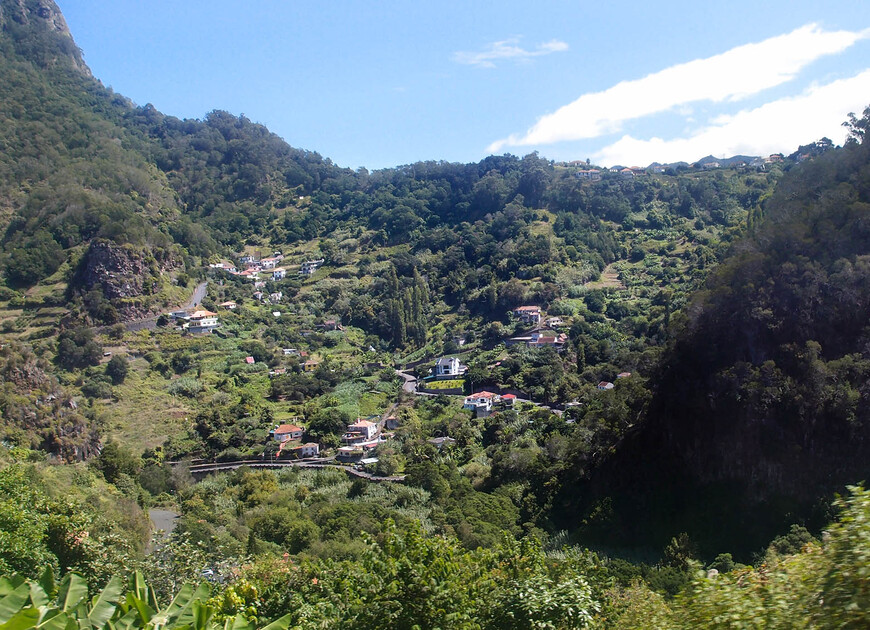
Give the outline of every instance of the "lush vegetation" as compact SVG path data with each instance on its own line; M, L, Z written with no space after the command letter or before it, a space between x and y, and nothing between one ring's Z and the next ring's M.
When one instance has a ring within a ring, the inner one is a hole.
M179 120L111 93L89 75L69 35L41 17L53 4L28 0L1 6L0 91L0 271L0 573L20 576L0 581L0 623L15 627L264 627L313 627L406 628L859 627L866 626L868 493L858 488L836 503L840 517L832 526L832 498L868 474L868 310L869 110L848 120L851 140L842 149L820 140L777 165L601 174L600 181L581 180L575 168L534 155L489 157L475 164L426 162L373 172L341 168L315 153L293 148L259 124L216 110L201 120ZM526 400L478 414L462 408L462 396L409 394L395 368L424 377L440 356L456 356L469 367L465 379L426 382L429 386L518 393ZM326 457L321 470L242 468L202 479L202 462L293 462L269 433L279 424L298 424ZM332 458L349 424L368 416L385 421L375 460L352 467ZM208 264L281 252L288 277L253 284ZM221 326L210 335L189 335L166 313L180 308L204 284L203 308L218 312ZM158 507L180 515L172 535L150 537L145 511ZM523 304L541 308L543 347L528 342L533 329L509 313ZM302 260L324 260L310 277L294 273ZM377 484L366 474L403 480Z

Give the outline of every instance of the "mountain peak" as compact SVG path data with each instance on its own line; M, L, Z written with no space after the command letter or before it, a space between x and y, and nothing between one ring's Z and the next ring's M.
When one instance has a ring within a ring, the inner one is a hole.
M61 10L53 0L0 0L0 37L11 38L18 53L43 67L52 66L64 59L68 60L74 68L90 77L90 70L84 62L80 51L74 41Z

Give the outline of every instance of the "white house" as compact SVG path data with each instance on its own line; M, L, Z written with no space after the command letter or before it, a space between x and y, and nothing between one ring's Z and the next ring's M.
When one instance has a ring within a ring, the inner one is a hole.
M299 445L292 448L291 450L295 451L298 458L319 457L319 444L311 442Z
M290 440L297 440L301 439L304 432L302 428L292 424L281 424L270 432L275 440L279 442L284 442Z
M210 332L219 325L217 314L206 310L198 310L190 314L184 327L190 332L195 333L201 333Z
M356 423L349 425L347 431L342 437L342 441L348 444L354 444L368 441L378 434L379 428L379 424L368 420L358 420Z
M286 271L283 267L279 267L272 270L272 280L277 281L286 278Z
M435 376L460 376L462 373L462 366L459 359L455 357L443 357L438 359L435 365Z
M494 402L498 399L498 395L487 391L483 391L471 395L465 398L463 408L466 409L476 411L482 410L489 411L491 410Z

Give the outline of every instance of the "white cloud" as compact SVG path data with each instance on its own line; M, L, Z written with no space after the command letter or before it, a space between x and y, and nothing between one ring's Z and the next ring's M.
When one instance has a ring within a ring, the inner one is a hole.
M543 117L523 135L513 134L488 146L489 152L498 152L505 146L539 145L595 137L620 131L624 122L700 101L735 101L792 80L805 66L821 57L842 52L859 40L870 36L870 31L824 31L814 24L809 24L790 33L755 43L743 45L709 58L696 60L670 67L637 80L624 81L604 91L584 94L576 100Z
M485 50L478 52L454 52L453 59L458 63L486 68L494 68L496 60L511 59L518 61L527 60L534 57L565 51L569 48L567 43L557 40L553 40L539 44L535 50L527 50L520 47L518 37L505 40L491 43Z
M841 126L849 112L862 112L870 98L870 69L853 77L810 88L802 95L773 101L757 108L719 117L707 127L689 137L666 140L659 138L640 140L627 135L594 155L595 162L606 165L646 165L655 161L665 163L680 161L691 162L709 154L719 157L729 157L735 155L766 155L776 152L791 152L801 146L826 136L839 145L845 140L846 130Z

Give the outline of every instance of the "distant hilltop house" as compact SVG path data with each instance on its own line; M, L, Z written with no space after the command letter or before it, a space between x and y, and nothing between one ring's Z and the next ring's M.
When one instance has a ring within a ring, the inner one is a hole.
M434 375L437 377L459 377L464 375L465 371L467 371L467 367L462 365L459 359L455 357L442 357L437 360L434 369Z
M311 275L324 264L324 259L318 259L314 260L304 261L300 266L299 275Z
M539 324L542 317L540 307L536 306L520 306L512 311L513 316L521 321L525 324Z
M183 324L183 328L189 332L194 333L209 333L219 326L218 318L218 314L205 310L196 310L187 316L185 324Z
M601 172L596 169L585 169L583 170L579 170L576 174L577 177L582 180L593 181L601 181Z

